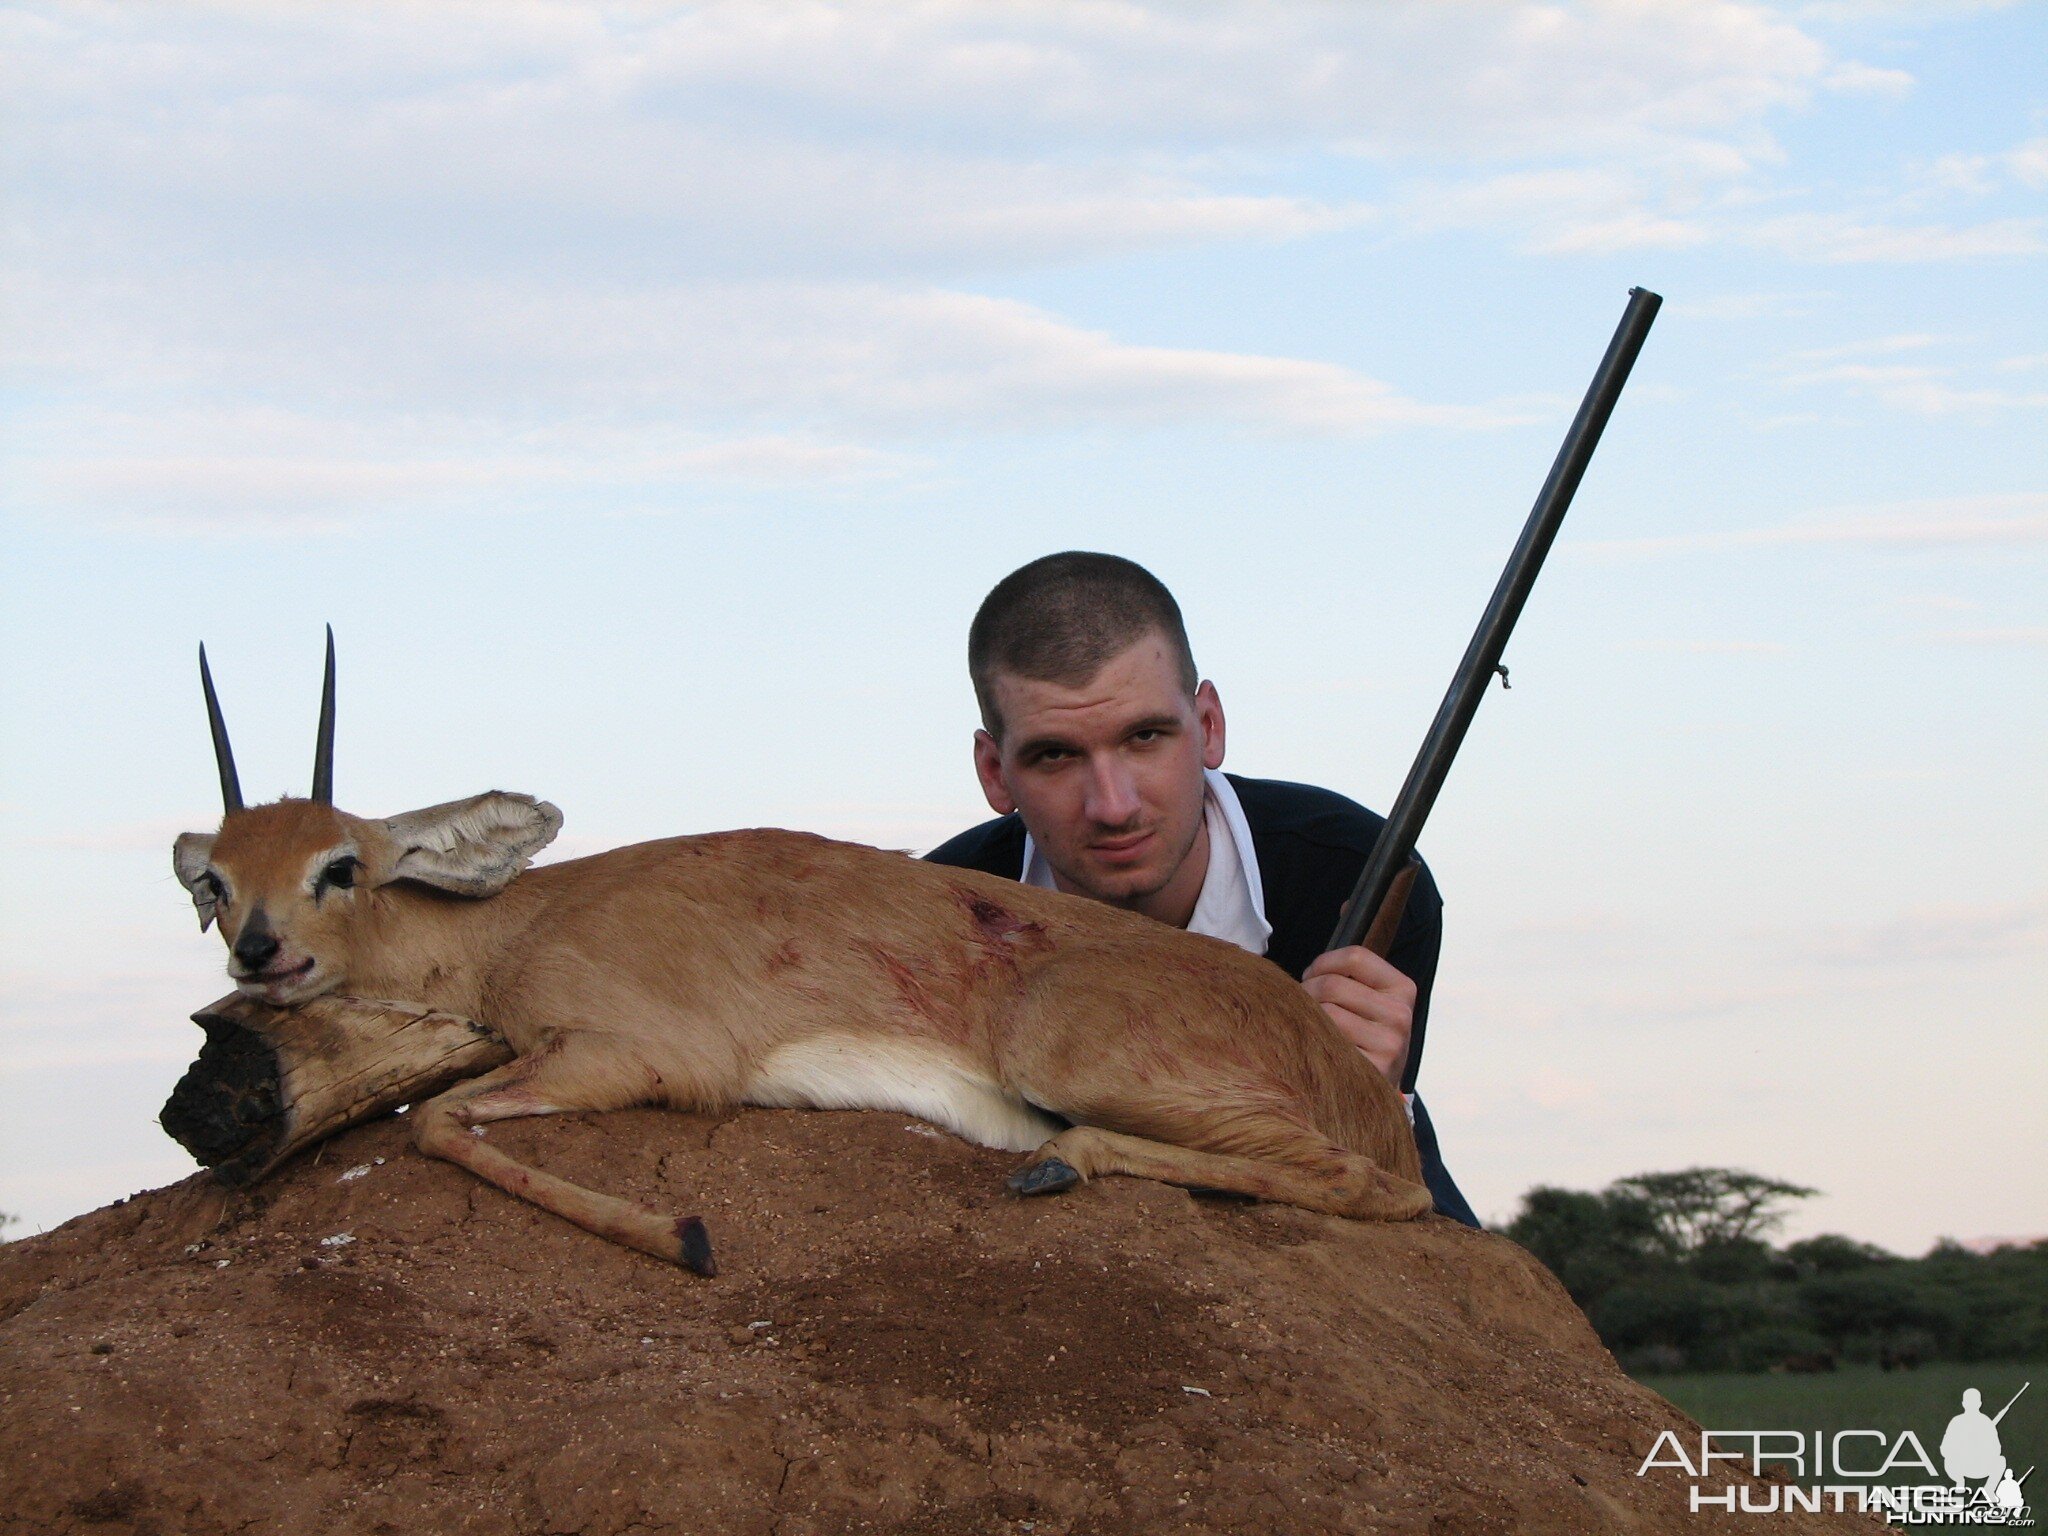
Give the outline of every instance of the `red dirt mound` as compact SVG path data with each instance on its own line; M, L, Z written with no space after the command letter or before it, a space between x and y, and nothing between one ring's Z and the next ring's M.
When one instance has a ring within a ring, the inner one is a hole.
M228 1195L203 1174L0 1249L0 1534L543 1533L924 1533L1697 1532L1779 1526L1760 1517L1688 1513L1684 1482L1635 1472L1660 1431L1689 1421L1621 1375L1560 1287L1519 1247L1442 1221L1379 1227L1116 1178L1030 1202L1003 1191L1012 1156L973 1148L894 1115L749 1112L724 1118L641 1112L504 1124L489 1135L543 1167L707 1219L722 1275L707 1281L594 1238L410 1151L401 1123L351 1131L247 1193Z

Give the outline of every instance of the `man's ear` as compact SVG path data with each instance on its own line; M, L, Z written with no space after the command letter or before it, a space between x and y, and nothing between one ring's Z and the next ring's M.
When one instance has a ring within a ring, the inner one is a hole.
M174 870L180 882L187 890L197 911L202 931L206 931L215 920L216 906L213 884L205 879L215 841L215 834L183 833L175 840L173 852Z
M409 879L465 896L484 897L498 893L526 868L532 855L551 842L562 824L562 813L550 803L516 793L493 791L387 819L382 826L394 845L394 857L382 881Z
M1016 802L1003 779L1001 769L1001 748L987 729L976 729L973 753L976 772L988 804L999 815L1009 815L1017 809Z
M1213 684L1205 680L1199 686L1194 697L1197 720L1202 734L1204 768L1219 769L1223 764L1225 752L1225 722L1219 695Z

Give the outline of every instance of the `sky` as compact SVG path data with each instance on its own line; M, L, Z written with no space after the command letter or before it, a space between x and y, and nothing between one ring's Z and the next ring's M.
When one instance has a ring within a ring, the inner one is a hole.
M1483 1217L1506 1218L1524 1190L1702 1164L1745 1167L1821 1190L1790 1222L1918 1253L1938 1238L2048 1234L2048 687L2048 6L1959 3L1236 4L249 4L17 4L0 13L6 100L0 606L0 1205L29 1233L193 1169L154 1118L199 1041L186 1015L227 990L222 953L171 876L170 841L220 814L194 659L206 640L250 797L306 792L324 623L341 653L337 800L382 815L500 786L546 796L566 812L560 854L737 825L781 825L918 850L987 815L972 775L964 631L988 586L1035 555L1078 546L1137 558L1173 587L1230 721L1230 769L1323 784L1387 808L1634 284L1667 301L1480 715L1421 843L1446 897L1444 952L1420 1081L1451 1168Z

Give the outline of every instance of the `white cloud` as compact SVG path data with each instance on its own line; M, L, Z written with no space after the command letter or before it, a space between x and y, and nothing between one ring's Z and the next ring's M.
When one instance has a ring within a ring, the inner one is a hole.
M1930 378L1882 384L1871 392L1887 404L1922 416L1937 417L1973 412L2037 409L2048 408L2048 391L2023 392L1982 388L1959 388L1940 379Z
M1829 89L1848 94L1900 97L1911 93L1916 82L1911 74L1902 70L1872 66L1849 60L1833 67L1823 76L1823 82Z
M2048 135L2032 139L2009 152L2003 157L2005 168L2014 178L2032 189L2048 189Z
M336 528L375 512L500 505L527 492L580 488L639 494L737 482L768 485L863 480L896 472L900 461L873 449L782 438L752 438L665 452L539 456L517 451L459 459L336 457L313 453L252 454L241 451L156 457L114 454L17 460L13 465L22 507L143 524L167 532L239 532L260 526L301 533Z
M1857 361L1926 351L1952 338L1916 332L1788 353L1779 366L1786 369L1780 381L1787 388L1838 386L1852 394L1875 399L1893 408L1928 417L2048 407L2048 392L1961 386L1953 382L1959 370L1955 366L1933 363Z
M1790 386L1807 386L1826 383L1844 383L1862 386L1885 386L1923 381L1934 377L1943 370L1930 367L1902 364L1840 363L1787 376L1783 382Z
M1792 648L1782 642L1727 639L1693 639L1689 640L1648 640L1629 642L1625 649L1640 651L1716 655L1744 655L1773 656L1789 654Z
M327 98L354 108L359 133L379 132L378 107L419 136L458 117L497 113L512 122L555 119L586 101L658 122L815 123L827 139L852 139L930 130L999 147L1027 143L1183 145L1342 138L1374 148L1498 149L1582 144L1588 134L1666 137L1747 124L1764 109L1803 102L1831 65L1825 48L1794 25L1734 0L1607 0L1571 9L1541 4L1448 3L1340 8L1241 1L1194 9L1106 0L1084 5L806 4L713 3L677 9L532 2L516 6L359 4L334 12L273 5L237 7L234 26L197 27L193 7L68 12L49 24L23 24L44 67L26 82L36 95L118 101L167 89L186 99L230 96L269 126L296 101ZM1835 66L1853 83L1860 65Z
M1469 228L1557 258L1687 249L1738 238L1814 262L1947 260L2048 250L2042 219L1908 224L1815 211L1750 221L1757 175L1782 157L1769 124L1826 92L1898 92L1903 73L1839 57L1792 21L1734 0L1602 0L1577 8L1475 1L1384 7L1079 5L708 4L684 10L530 0L520 5L56 9L14 17L17 111L33 127L16 236L15 376L28 386L123 393L138 417L176 396L275 401L335 423L335 442L178 441L51 416L22 491L44 506L190 526L326 526L387 508L464 507L522 492L587 487L653 506L705 482L828 483L900 472L903 460L858 440L962 431L1211 422L1289 433L1490 426L1522 418L1519 406L1422 400L1355 367L1220 347L1158 346L971 289L967 270L1042 265L1197 242L1290 240L1360 228L1394 238ZM1943 374L1826 379L1925 415L2034 406L2036 395L1963 387ZM1734 297L1720 313L1786 312L1786 298ZM1999 161L2020 177L2048 150L2036 139ZM534 439L565 424L604 447ZM362 442L339 441L350 415L371 425ZM1313 163L1312 190L1290 185L1290 167Z
M1889 546L1916 548L1986 546L2048 542L2048 492L1899 502L1866 509L1839 511L1827 517L1757 528L1723 530L1637 539L1566 542L1564 547L1592 556L1612 558L1758 547L1810 545Z
M416 440L421 421L493 420L504 438L537 431L631 433L686 420L702 431L820 429L897 433L1220 420L1271 431L1354 432L1405 426L1488 427L1523 418L1515 412L1422 402L1347 367L1304 359L1130 343L1016 301L941 289L906 291L868 284L758 283L555 289L543 283L357 284L279 281L223 295L169 279L153 294L114 285L45 285L26 306L15 353L24 367L52 374L174 380L192 389L323 397L336 408L403 423ZM482 464L470 456L385 462L373 454L297 450L283 463L243 462L227 493L258 500L284 485L311 499L466 488L531 472L527 456L496 441ZM604 472L843 473L879 467L867 452L772 438L653 451L616 436L603 441ZM217 463L129 463L102 438L64 472L75 483L145 482L162 469L177 483L202 489ZM585 472L542 464L548 475Z
M2018 145L2010 150L1994 154L1957 152L1940 156L1918 168L1918 175L1929 189L1976 198L1988 197L2010 183L2037 190L2048 187L2048 136L2039 136Z
M2015 217L1962 225L1888 223L1836 213L1788 214L1760 222L1743 234L1745 240L1795 259L1824 263L1896 262L1915 263L2037 255L2048 251L2048 220L2036 217Z
M2048 626L2035 625L1932 632L1926 638L1942 643L1978 646L2048 646Z
M1809 0L1793 11L1800 17L1835 22L1887 21L1925 24L1988 10L2005 9L2016 0Z
M26 189L43 247L97 260L143 233L217 254L347 252L357 262L486 248L500 269L574 253L588 262L656 242L666 270L853 275L907 262L934 276L963 264L1016 266L1190 240L1296 238L1368 217L1356 199L1318 200L1259 185L1292 155L1522 167L1547 158L1640 176L1653 195L1536 237L1555 251L1669 248L1697 240L1676 202L1779 158L1766 121L1821 90L1895 89L1898 73L1837 59L1793 24L1735 0L1604 0L1571 9L1538 3L1376 6L1228 3L1199 9L1098 0L1087 5L706 4L683 11L567 4L236 8L229 17L181 6L62 11L18 22L17 112L38 127Z
M1961 387L1948 382L1955 370L1943 367L1843 363L1786 377L1787 386L1843 385L1853 392L1874 398L1891 407L1931 418L1962 413L2048 407L2048 393Z
M1983 606L1980 601L1961 597L1951 592L1929 592L1903 595L1894 600L1893 606L1902 611L1921 613L1960 613L1977 611Z
M1711 321L1740 321L1761 318L1798 318L1812 314L1815 307L1830 296L1822 293L1776 292L1734 292L1668 300L1666 308L1675 317Z
M1991 172L1992 162L1988 156L1964 153L1951 153L1937 157L1915 171L1928 191L1938 194L1955 194L1971 198L1986 197L1996 190L1997 183Z
M383 514L514 509L568 496L670 512L720 487L858 484L903 475L919 458L873 442L969 432L1217 423L1260 432L1351 435L1400 428L1489 428L1530 419L1527 401L1483 406L1422 401L1354 369L1310 359L1141 343L1072 324L1028 303L942 288L786 280L555 284L543 278L389 279L254 267L226 289L206 269L166 271L149 282L91 274L20 275L10 365L24 383L60 383L9 462L10 504L25 510L183 532L332 530Z
M1792 22L1736 0L1595 0L1595 4L1215 5L706 4L685 10L528 0L525 4L63 8L15 16L16 110L32 126L15 239L15 377L30 387L119 391L139 416L196 393L408 428L354 444L151 443L52 418L29 487L43 503L181 523L294 517L302 529L381 507L463 506L525 486L665 490L710 480L831 481L892 472L894 460L848 442L866 435L1214 421L1281 433L1495 425L1520 418L1515 406L1423 401L1359 368L1222 347L1158 346L973 289L964 275L1204 242L1285 241L1362 228L1394 238L1470 228L1557 258L1685 249L1736 237L1747 183L1782 157L1769 123L1825 93L1900 89L1900 73L1839 58ZM1747 236L1826 260L1927 259L2039 248L2039 221L1903 228L1812 214L1768 220ZM601 456L529 440L541 423L621 433ZM1899 380L1924 410L1978 409L1992 402Z
M1873 921L1822 926L1797 937L1790 949L1800 958L1849 967L1918 965L1976 961L2037 953L2048 934L2048 911L2038 902L1988 905L1957 903L1919 907Z
M1023 303L960 293L931 292L913 295L876 294L860 306L867 311L841 337L850 361L883 353L881 369L859 368L825 386L859 399L861 408L925 422L970 416L1020 424L1073 425L1108 419L1137 424L1213 415L1281 428L1327 431L1370 430L1394 425L1495 426L1505 418L1466 408L1430 405L1403 397L1390 386L1334 365L1298 359L1127 344L1101 332L1082 330Z
M1582 254L1601 255L1641 249L1676 250L1698 245L1710 238L1707 229L1696 223L1659 216L1646 211L1636 211L1618 217L1578 222L1536 242L1531 248L1539 254L1564 255Z
M1905 333L1838 344L1830 347L1797 350L1787 354L1787 361L1810 363L1831 361L1842 358L1920 351L1943 343L1951 338L1929 333Z
M1640 178L1614 170L1579 167L1510 173L1473 182L1417 188L1404 198L1398 209L1407 228L1425 233L1445 228L1517 230L1526 249L1542 254L1603 254L1634 249L1679 249L1699 244L1713 237L1707 226L1657 210Z

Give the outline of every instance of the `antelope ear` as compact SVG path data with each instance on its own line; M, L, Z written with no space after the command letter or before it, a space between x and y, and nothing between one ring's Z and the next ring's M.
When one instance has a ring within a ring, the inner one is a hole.
M174 870L180 882L187 890L197 911L203 933L211 926L215 918L216 906L212 884L205 879L216 835L193 832L182 834L175 840L173 850Z
M383 880L413 880L464 896L485 897L498 893L528 866L531 856L551 842L562 824L562 814L553 804L516 793L494 791L390 818L382 823L395 848L395 856Z

